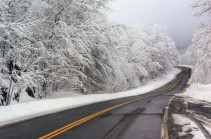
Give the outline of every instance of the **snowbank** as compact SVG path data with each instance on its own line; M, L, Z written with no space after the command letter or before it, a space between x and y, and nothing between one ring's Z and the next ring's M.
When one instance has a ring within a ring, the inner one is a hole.
M198 84L194 84L192 85L182 94L179 95L186 96L197 99L206 101L211 102L211 84L206 85Z
M185 67L193 69L194 67L195 66L183 64L179 64L178 67Z
M0 107L0 126L32 118L47 114L58 112L67 109L69 109L85 105L94 103L99 102L116 99L126 97L139 95L144 94L165 85L166 84L174 79L175 77L180 71L179 69L175 69L171 71L166 75L161 78L154 80L143 86L135 89L123 92L114 93L110 94L102 94L82 95L76 96L63 98L47 99L33 101L5 106Z
M182 131L178 133L180 137L183 136L184 136L189 133L190 133L194 135L193 139L206 139L199 128L198 127L193 121L183 115L173 114L173 118L175 123L179 125L180 125L184 126L182 127Z

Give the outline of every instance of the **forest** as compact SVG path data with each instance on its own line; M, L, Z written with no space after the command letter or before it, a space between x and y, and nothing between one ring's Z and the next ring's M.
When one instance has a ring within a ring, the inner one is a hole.
M183 63L185 64L192 65L193 67L193 73L191 77L191 83L208 84L210 84L211 82L211 35L211 21L210 23L211 15L211 1L209 0L197 0L192 6L192 7L195 11L195 16L198 17L204 16L204 15L209 17L209 22L207 23L202 23L198 25L196 33L193 36L192 43L191 45L183 56Z
M163 28L157 25L152 26L146 25L141 25L137 27L131 27L121 24L112 24L107 20L106 13L108 9L107 4L107 0L98 1L94 0L0 0L0 76L1 96L0 94L1 105L8 105L13 101L19 101L20 94L25 91L32 97L39 99L48 97L48 94L56 92L62 89L85 94L102 93L107 92L111 93L126 90L140 86L150 80L158 77L164 74L178 64L178 60L179 54L174 43Z

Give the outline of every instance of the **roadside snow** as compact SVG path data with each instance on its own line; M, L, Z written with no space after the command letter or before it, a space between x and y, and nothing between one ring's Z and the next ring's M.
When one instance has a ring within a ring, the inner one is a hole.
M191 120L183 115L175 114L173 114L173 119L176 124L183 126L182 128L182 132L179 132L179 135L180 137L185 135L189 133L193 134L194 135L193 139L206 139L204 135L203 135L201 131L195 123Z
M211 128L205 125L203 125L204 127L209 133L211 136Z
M64 90L60 90L62 91L51 93L53 94L50 94L46 97L49 99L60 98L71 97L80 96L84 94L73 92L66 91ZM20 103L24 103L34 101L38 100L34 98L33 98L28 95L26 91L22 91L20 97L19 102L15 101L11 101L11 105L12 105Z
M206 101L211 102L211 84L206 85L198 84L194 84L190 86L183 94L178 94L180 95L189 97L197 99Z
M50 99L36 100L28 102L15 104L7 106L1 106L0 109L0 126L1 126L12 123L29 119L43 115L58 112L67 109L69 109L90 104L94 103L99 102L116 99L126 97L139 95L144 94L151 91L161 87L163 86L174 79L175 77L180 71L179 69L175 69L171 71L167 73L167 75L161 78L154 80L143 86L135 89L123 92L113 93L107 94L103 94L81 95L77 95L70 97Z
M178 67L185 67L193 69L195 67L191 65L179 64Z
M72 97L74 97L83 95L84 94L73 92L71 92L63 90L55 93L53 93L47 96L49 97L46 98L50 99L49 98L51 99L56 98Z

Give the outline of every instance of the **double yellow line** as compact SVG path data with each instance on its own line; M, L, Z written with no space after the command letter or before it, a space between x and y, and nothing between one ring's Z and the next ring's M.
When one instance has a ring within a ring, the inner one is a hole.
M88 116L79 120L69 124L61 128L50 133L39 138L40 139L50 139L56 136L65 132L66 131L71 129L88 121L94 118L107 112L117 108L134 102L147 98L155 96L161 95L176 87L183 78L185 75L185 71L184 71L181 77L177 81L174 85L159 93L152 95L142 97L128 101L124 103L119 104L114 106L98 112Z

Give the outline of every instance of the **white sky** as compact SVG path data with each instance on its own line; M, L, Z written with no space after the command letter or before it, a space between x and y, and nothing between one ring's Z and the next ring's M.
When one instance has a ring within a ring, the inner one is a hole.
M195 17L193 17L194 11L190 6L194 1L195 0L111 0L113 1L109 3L109 7L112 11L110 12L108 16L111 21L117 23L121 23L126 24L132 26L136 25L140 23L157 24L167 27L168 32L173 39L177 44L179 49L181 49L181 47L187 47L190 43L194 32L198 23L205 22L205 23L209 20L205 17L201 18Z

